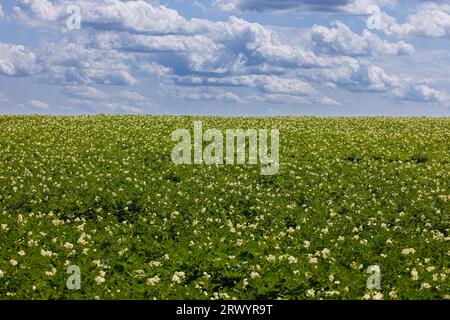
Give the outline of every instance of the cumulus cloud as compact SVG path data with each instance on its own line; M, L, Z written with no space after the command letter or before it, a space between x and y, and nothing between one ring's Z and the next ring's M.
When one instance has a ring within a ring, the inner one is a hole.
M28 75L33 73L37 70L36 57L34 53L25 47L21 45L16 45L0 42L0 75L15 76L21 76Z
M167 77L171 76L173 73L172 69L169 67L164 66L154 62L150 63L139 64L139 68L140 70L151 75L155 75L160 78Z
M103 100L108 98L108 94L102 91L92 87L82 86L65 86L63 90L64 93L69 96L73 98L79 99L98 100Z
M114 28L131 32L138 32L154 34L165 34L193 32L192 27L194 27L194 23L190 23L175 10L162 6L153 5L144 1L135 1L123 2L116 0L111 1L104 1L100 7L97 3L84 3L82 4L85 9L84 23L97 29L104 29L109 30L111 25L114 25Z
M296 96L309 95L313 95L317 92L309 84L304 81L296 79L287 79L272 77L266 77L261 84L256 85L263 91L268 93L279 94L298 95Z
M392 44L366 29L360 36L342 22L336 22L332 27L315 26L307 32L309 38L306 43L300 43L281 37L272 28L232 16L224 21L213 21L205 19L186 19L175 10L151 2L141 1L99 0L95 2L84 0L50 2L46 0L21 0L13 11L16 17L27 24L47 26L60 24L67 15L65 9L70 4L76 4L81 7L83 15L83 30L43 47L39 59L39 66L54 83L65 85L65 93L75 99L86 100L104 100L103 107L109 110L131 112L142 110L144 105L149 104L145 97L131 90L122 92L107 99L93 86L98 85L116 85L131 86L139 83L133 72L143 72L158 76L167 84L174 86L176 96L191 100L216 100L239 103L253 98L240 96L232 89L242 87L252 89L254 95L265 101L289 101L336 105L340 103L320 93L318 87L324 85L338 87L353 91L378 92L392 99L439 103L446 100L446 94L417 81L387 75L382 68L366 63L372 56L414 54L414 47L402 41ZM227 6L228 11L259 11L301 9L366 14L367 7L372 4L390 4L392 0L329 0L320 2L309 0L296 1L292 0L269 1L265 0L233 0L229 1L216 1L217 6ZM2 67L8 59L0 59L0 73L15 74L20 68ZM396 21L387 19L395 31ZM435 6L446 9L443 5Z
M342 104L337 101L327 96L308 97L304 97L281 94L264 94L262 95L256 95L248 98L251 100L268 103L275 104L290 104L307 105L316 104L328 106L338 106Z
M312 86L306 82L298 79L283 78L275 76L255 75L245 75L243 76L217 77L202 78L200 77L177 77L176 82L181 85L202 86L248 87L257 89L262 92L276 94L285 94L297 96L311 96L317 93Z
M126 91L120 92L115 96L120 99L125 101L139 103L143 103L148 102L148 99L140 94L136 92L127 90Z
M98 0L94 2L90 0L63 0L53 3L47 0L20 0L17 5L13 8L13 14L16 19L30 25L42 25L43 23L56 22L68 17L66 10L69 5L76 5L80 7L83 15L83 26L103 30L127 31L131 32L155 34L188 33L197 33L201 31L202 25L201 21L194 19L189 21L180 15L177 11L161 5L155 5L141 0L133 1L107 0Z
M37 100L30 100L29 102L28 100L27 106L31 108L31 109L44 111L49 110L49 105L44 102Z
M228 21L211 21L203 19L194 19L188 20L181 16L174 10L142 1L131 1L123 2L116 0L102 0L102 5L88 1L78 1L83 13L83 26L107 32L98 34L94 40L101 50L114 49L127 51L152 53L156 52L167 53L179 52L178 58L184 58L184 65L193 71L214 71L223 72L233 67L238 68L237 63L259 64L265 60L272 63L291 64L298 66L316 65L329 63L328 59L322 59L309 52L281 43L274 31L257 23L251 23L235 17L230 17ZM41 17L32 10L26 10L31 19L37 19ZM63 7L66 2L62 1L59 5ZM39 0L26 0L31 3ZM135 32L139 35L129 35Z
M125 90L114 94L109 94L96 88L88 86L65 86L62 91L69 97L71 98L70 103L74 108L88 108L99 111L102 109L132 113L142 113L144 108L155 107L151 100L134 91Z
M368 56L376 54L405 55L414 53L414 47L402 41L395 43L390 43L380 39L378 36L367 30L360 36L350 30L346 25L341 22L334 22L335 28L328 28L324 26L315 26L311 29L310 34L311 41L315 52L321 54L319 53L356 56Z
M0 3L0 19L4 18L5 15L2 8L2 6Z
M422 4L418 5L414 13L408 16L406 23L398 23L396 19L384 13L381 20L383 24L382 30L386 33L404 37L405 36L416 36L428 38L450 38L450 4L427 2Z
M45 71L50 74L53 81L59 84L78 84L89 85L93 84L116 85L134 85L139 81L132 76L127 63L128 56L115 51L98 50L84 47L82 43L64 42L50 44L43 49L44 52L41 59L41 64Z
M328 81L335 86L342 87L354 92L369 92L380 93L389 98L401 101L409 101L442 104L449 102L449 94L432 88L422 81L405 77L400 77L392 75L388 75L381 67L374 65L363 66L356 64L354 65L349 65L345 68L334 70L325 70L311 71L309 75L314 81Z
M65 7L58 5L54 5L51 1L45 0L19 0L12 10L12 15L14 19L20 21L25 24L31 26L36 26L43 25L50 22L55 22L65 11Z
M177 78L176 83L182 86L186 86L190 91L183 90L177 92L176 97L192 100L218 100L226 102L238 102L242 103L259 102L282 104L292 103L305 104L340 105L340 103L333 99L323 95L312 87L308 82L297 79L289 78L283 78L275 76L253 75L242 76L206 78L192 77ZM230 91L222 90L227 87L231 89L244 87L257 89L259 93L247 96L241 97Z

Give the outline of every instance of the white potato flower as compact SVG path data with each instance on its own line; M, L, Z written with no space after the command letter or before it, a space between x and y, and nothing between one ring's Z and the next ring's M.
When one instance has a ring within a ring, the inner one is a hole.
M158 267L162 265L161 262L157 261L150 261L149 264L151 267Z
M404 255L407 255L414 254L416 250L413 248L407 248L403 249L401 253Z
M73 249L74 246L72 246L74 245L68 242L66 242L63 246L65 247L63 248L69 249Z
M99 285L105 282L106 281L105 278L99 275L99 277L98 275L95 279L95 282Z
M417 281L419 278L417 270L414 268L411 272L411 277L413 281Z
M430 289L431 287L431 285L429 283L425 282L421 284L421 289Z
M160 282L160 278L157 276L150 278L147 280L147 284L151 286L154 286Z
M50 271L45 272L45 275L48 276L53 276L55 275L57 271L56 268L52 267L52 270Z
M383 300L383 294L381 292L377 292L375 293L377 294L373 295L373 299L376 300Z
M51 257L53 254L53 252L49 250L48 251L43 249L41 249L41 256L47 257Z
M292 264L297 263L298 260L296 260L298 259L292 256L289 256L288 259L289 264Z
M318 259L315 257L310 257L308 261L310 264L316 264L318 263Z
M172 278L172 281L176 283L181 283L185 277L185 273L183 272L175 272Z
M389 294L390 298L395 300L396 299L398 298L398 295L396 291L393 291L389 292Z

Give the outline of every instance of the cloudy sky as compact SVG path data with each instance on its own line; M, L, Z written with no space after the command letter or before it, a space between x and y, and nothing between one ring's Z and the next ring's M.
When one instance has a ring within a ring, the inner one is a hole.
M450 0L431 1L411 0L172 0L123 1L116 0L0 0L0 114L76 114L109 113L239 115L413 115L450 116Z

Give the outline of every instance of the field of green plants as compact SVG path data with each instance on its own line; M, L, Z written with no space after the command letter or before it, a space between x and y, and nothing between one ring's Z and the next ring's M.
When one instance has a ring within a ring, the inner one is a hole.
M0 300L5 299L450 299L450 118L319 118L301 117L245 118L146 116L44 117L36 116L1 116L0 122ZM205 128L227 129L231 128L280 129L280 170L276 176L261 176L259 166L249 165L174 165L171 160L172 147L171 132L178 128L192 129L193 121L201 119ZM81 290L70 290L67 285L69 266L77 266L81 273ZM381 288L369 289L366 283L371 274L366 273L368 266L378 266L381 273Z

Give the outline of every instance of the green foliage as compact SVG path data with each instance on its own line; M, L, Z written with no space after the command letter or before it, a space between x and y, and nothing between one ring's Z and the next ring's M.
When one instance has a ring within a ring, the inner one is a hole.
M75 117L35 117L9 116L0 119L0 299L354 299L381 298L388 299L449 299L450 247L449 243L450 205L449 178L450 120L446 118L253 118L117 116ZM274 176L260 176L260 167L251 165L221 166L192 165L174 166L170 157L174 143L170 141L170 133L177 128L193 129L193 121L201 119L205 128L230 129L239 128L280 129L280 172ZM366 269L371 265L380 265L382 278L381 289L368 290ZM68 265L77 265L81 270L81 290L68 290L66 285Z

